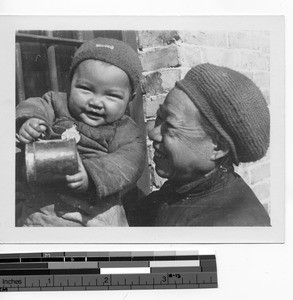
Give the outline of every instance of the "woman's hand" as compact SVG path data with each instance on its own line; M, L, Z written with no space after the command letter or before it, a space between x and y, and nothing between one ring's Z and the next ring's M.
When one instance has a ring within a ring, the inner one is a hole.
M35 140L41 136L41 134L45 132L47 128L46 126L46 122L43 120L36 118L30 118L22 125L19 131L18 138L19 142L26 144L27 144Z
M89 184L89 180L88 175L84 167L81 159L78 153L78 173L77 173L73 175L66 175L67 186L73 190L80 192L86 192L88 189Z

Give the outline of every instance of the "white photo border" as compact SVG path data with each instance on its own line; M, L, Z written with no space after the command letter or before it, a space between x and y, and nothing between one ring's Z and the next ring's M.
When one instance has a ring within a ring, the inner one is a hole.
M283 243L285 235L285 85L285 42L284 17L278 16L161 16L154 17L136 16L129 17L106 16L0 16L0 31L1 35L0 60L1 103L0 122L2 145L0 152L0 163L2 170L0 184L1 197L0 224L0 243L129 243L256 243ZM270 151L271 185L271 227L126 227L95 227L91 228L51 227L40 228L36 227L15 227L15 92L15 31L20 30L173 30L223 30L229 28L235 30L270 30L271 45L270 51L271 146Z

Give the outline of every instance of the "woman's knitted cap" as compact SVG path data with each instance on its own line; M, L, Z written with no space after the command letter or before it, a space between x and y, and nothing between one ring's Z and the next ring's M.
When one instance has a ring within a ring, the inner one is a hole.
M107 38L95 38L97 39L90 40L81 45L74 55L71 65L70 70L70 79L72 79L75 68L83 61L90 59L102 61L108 63L117 67L123 70L128 76L134 94L140 82L142 72L142 68L141 63L137 54L128 44L119 40Z
M205 63L196 66L188 72L183 80L176 82L176 86L187 94L194 103L200 112L208 121L220 135L226 139L230 146L233 154L233 162L237 165L241 162L252 162L262 158L266 153L269 146L270 136L270 116L267 104L260 90L249 78L238 72L228 68Z

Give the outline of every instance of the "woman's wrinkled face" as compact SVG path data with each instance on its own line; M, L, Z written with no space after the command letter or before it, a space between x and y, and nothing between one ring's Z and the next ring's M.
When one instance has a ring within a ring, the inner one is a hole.
M76 119L83 122L88 125L95 127L106 124L112 123L120 119L124 114L130 98L131 89L129 80L127 75L124 71L117 67L97 60L85 60L78 65L74 72L71 84L70 94L68 104L68 108L72 116Z
M153 146L155 150L154 155L154 160L156 167L156 171L159 176L181 182L189 182L198 178L207 173L215 167L215 163L212 157L215 146L210 137L205 132L200 122L200 113L194 104L184 92L174 87L169 93L157 112L157 116L154 128L149 131L149 137L153 142Z

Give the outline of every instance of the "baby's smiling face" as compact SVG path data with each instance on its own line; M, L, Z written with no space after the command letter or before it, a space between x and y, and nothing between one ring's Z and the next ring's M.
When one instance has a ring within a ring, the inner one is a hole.
M99 126L112 123L120 119L124 114L131 95L131 88L128 76L123 70L113 65L96 60L85 60L76 67L71 83L70 94L68 104L68 108L71 114L75 119L93 127Z

